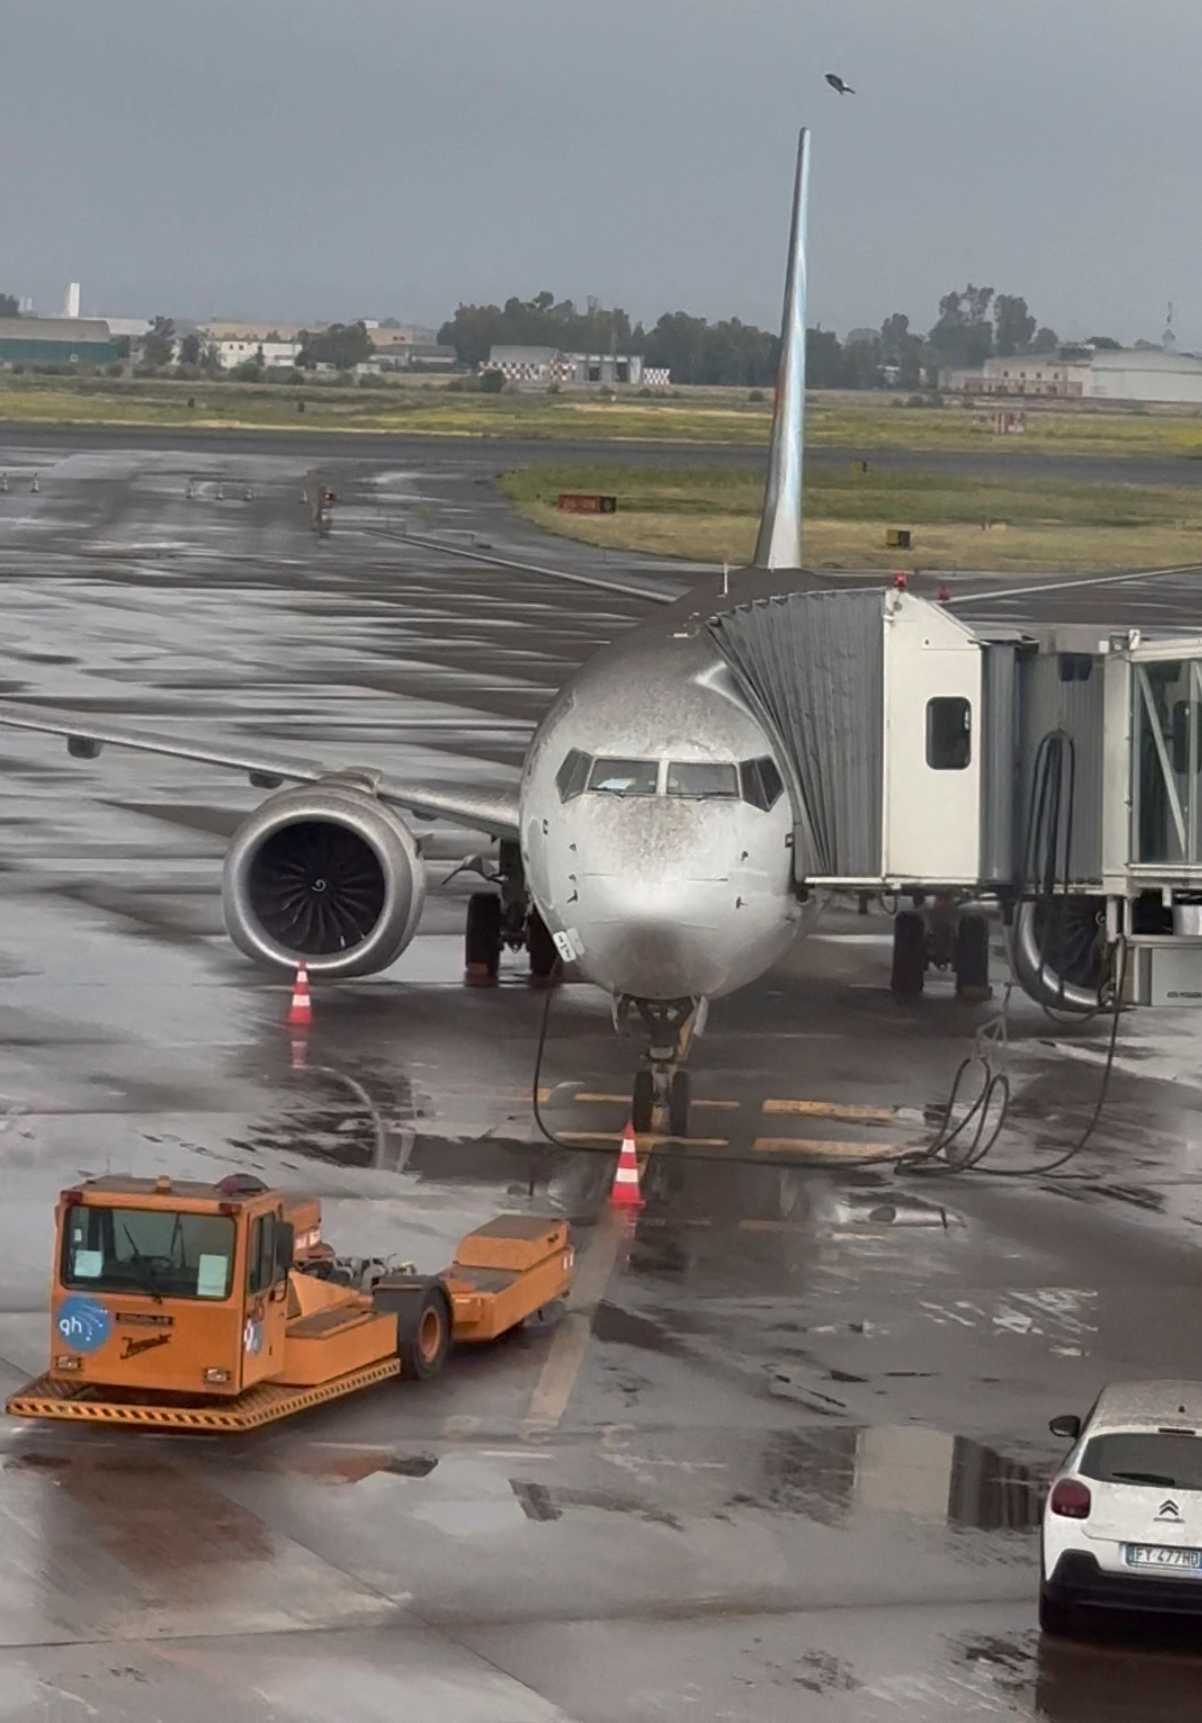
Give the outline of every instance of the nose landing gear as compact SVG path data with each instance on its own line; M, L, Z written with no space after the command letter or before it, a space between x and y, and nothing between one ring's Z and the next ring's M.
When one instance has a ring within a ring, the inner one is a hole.
M642 1065L634 1077L630 1120L637 1135L653 1130L657 1113L665 1120L671 1137L688 1137L691 1091L689 1074L684 1067L693 1037L703 1031L708 1001L690 998L671 1001L652 1001L623 997L615 1002L615 1026L621 1033L628 1027L631 1011L636 1011L648 1035L649 1043Z

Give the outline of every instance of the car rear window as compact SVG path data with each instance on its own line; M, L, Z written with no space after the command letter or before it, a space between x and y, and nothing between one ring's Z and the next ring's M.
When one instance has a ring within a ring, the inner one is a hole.
M1078 1469L1081 1474L1100 1482L1143 1484L1165 1489L1202 1490L1202 1438L1188 1433L1154 1432L1119 1433L1097 1436L1087 1442Z

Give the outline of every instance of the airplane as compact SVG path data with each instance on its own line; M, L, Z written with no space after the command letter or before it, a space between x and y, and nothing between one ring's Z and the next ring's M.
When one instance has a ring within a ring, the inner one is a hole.
M271 794L237 831L225 860L221 900L229 935L248 958L283 970L303 959L312 973L334 980L379 972L395 961L416 934L427 888L420 843L409 822L442 818L496 839L495 891L474 893L468 903L465 981L495 983L502 946L527 948L533 978L551 980L559 958L611 995L616 1029L642 1024L648 1048L633 1083L632 1122L642 1132L663 1107L673 1136L688 1135L690 1042L703 1027L710 1002L757 979L778 960L816 913L793 870L794 817L782 745L743 697L726 661L699 621L736 601L832 586L801 570L805 383L806 233L810 159L808 129L799 134L786 274L781 355L764 507L753 565L733 578L709 576L678 600L658 595L664 611L589 660L567 683L534 733L517 789L467 790L401 782L374 771L334 770L245 748L210 745L0 706L0 725L65 736L71 755L89 760L110 746L190 759L243 773Z

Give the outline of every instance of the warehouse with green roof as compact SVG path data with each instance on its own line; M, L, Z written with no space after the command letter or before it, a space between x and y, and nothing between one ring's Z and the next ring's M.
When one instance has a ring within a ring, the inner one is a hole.
M83 318L63 318L9 317L0 319L0 368L16 365L78 365L101 366L116 362L120 356L107 322L101 319Z

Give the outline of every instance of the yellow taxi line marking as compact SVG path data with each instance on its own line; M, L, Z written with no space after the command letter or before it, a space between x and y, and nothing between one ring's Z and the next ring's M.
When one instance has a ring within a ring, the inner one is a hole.
M666 1144L677 1144L690 1147L729 1147L729 1138L682 1138L663 1134L649 1133L636 1136L637 1147L641 1150L648 1150ZM620 1144L623 1134L619 1132L561 1132L557 1134L561 1141L572 1143L605 1143Z
M629 1107L631 1097L623 1095L584 1091L579 1091L572 1098L579 1103L614 1104ZM698 1108L732 1110L741 1106L738 1101L728 1100L694 1099L691 1103L691 1107Z
M601 1214L597 1228L587 1248L577 1258L577 1266L569 1306L560 1323L534 1389L522 1427L524 1436L531 1437L558 1427L572 1393L589 1344L593 1312L603 1298L629 1231L622 1218L607 1207Z
M922 1145L911 1143L885 1146L874 1145L857 1140L825 1140L819 1139L762 1137L755 1139L752 1146L754 1151L769 1153L776 1152L789 1152L803 1156L838 1158L892 1159L913 1152Z
M763 1100L762 1111L765 1115L787 1115L839 1119L849 1121L861 1120L883 1122L893 1122L899 1114L896 1107L783 1098Z

